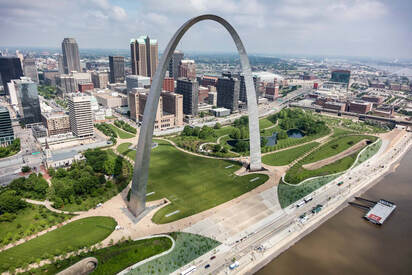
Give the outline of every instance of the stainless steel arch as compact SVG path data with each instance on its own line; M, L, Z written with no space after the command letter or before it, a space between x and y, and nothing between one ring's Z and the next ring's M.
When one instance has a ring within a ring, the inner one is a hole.
M146 195L146 189L148 178L148 174L154 124L158 103L167 66L176 47L182 37L188 29L199 21L208 20L212 20L217 22L224 26L230 34L236 45L240 58L241 65L245 80L248 105L249 121L250 143L250 170L255 171L261 169L261 159L260 138L257 103L256 96L249 60L245 49L239 36L233 27L224 19L215 15L207 14L190 19L178 29L168 44L160 61L154 76L144 112L143 121L140 131L135 162L129 207L130 211L136 216L140 215L145 209Z

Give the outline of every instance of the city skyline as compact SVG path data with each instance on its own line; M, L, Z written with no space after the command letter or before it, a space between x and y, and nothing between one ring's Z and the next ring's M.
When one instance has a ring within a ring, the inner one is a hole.
M58 7L52 2L32 3L23 0L12 3L2 3L1 20L6 24L1 24L0 32L5 39L2 46L7 47L24 45L30 40L33 47L46 47L57 46L63 37L74 37L78 40L79 48L111 48L126 49L131 38L141 34L146 34L159 40L159 51L162 52L166 43L179 25L183 23L183 19L206 13L216 13L225 17L238 29L250 53L275 54L323 55L328 56L369 56L399 58L412 58L412 43L409 39L411 32L408 28L412 20L407 16L412 9L412 4L405 1L370 0L364 1L353 0L336 3L329 3L325 1L312 1L309 5L299 0L270 3L266 1L227 1L223 4L219 1L175 1L167 5L162 2L153 3L146 1L139 3L135 2L98 0L85 2L71 1L62 1ZM215 24L207 25L201 24L190 31L179 46L182 51L215 52L235 52L230 40L226 37L222 28ZM72 11L69 21L67 10ZM265 37L265 44L260 40Z

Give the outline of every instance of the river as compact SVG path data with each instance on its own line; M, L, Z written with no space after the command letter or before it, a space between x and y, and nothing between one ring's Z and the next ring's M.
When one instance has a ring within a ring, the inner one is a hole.
M361 196L375 201L381 198L397 203L397 209L382 226L373 225L362 218L364 214L364 210L349 206L327 221L314 231L306 236L255 274L259 275L280 274L284 275L317 274L349 274L353 275L378 274L412 274L412 158L412 149L404 157L394 173L389 174Z

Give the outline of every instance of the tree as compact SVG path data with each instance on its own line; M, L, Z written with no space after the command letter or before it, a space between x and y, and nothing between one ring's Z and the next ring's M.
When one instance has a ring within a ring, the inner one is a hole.
M278 130L277 137L279 140L288 138L287 132L283 130L280 130L279 132Z
M218 122L214 125L214 129L220 129L221 128L221 124Z
M239 128L235 128L231 131L230 136L231 138L236 139L241 139L241 132Z
M192 136L193 130L190 126L185 126L181 134L181 135L186 136Z
M213 152L219 152L221 149L221 145L219 144L217 144L213 146Z
M16 194L16 191L12 190L7 190L0 194L0 214L7 213L15 213L24 208L27 206L27 203L21 199L21 197Z
M199 128L201 127L195 126L197 127L193 128L192 136L197 136L198 138L201 129Z
M32 171L30 170L32 169L28 166L23 166L21 169L22 172L25 173Z

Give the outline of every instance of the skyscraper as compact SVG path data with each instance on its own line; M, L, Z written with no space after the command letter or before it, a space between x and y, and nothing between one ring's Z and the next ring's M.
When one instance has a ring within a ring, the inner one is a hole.
M35 59L26 56L23 61L23 68L24 76L32 78L31 79L31 80L37 83L39 83L39 81L37 69L35 61Z
M91 105L91 96L85 96L73 94L69 98L68 102L69 112L70 127L74 135L81 138L93 137L94 133L93 124L93 119Z
M73 71L81 72L80 64L80 60L78 44L74 38L64 38L63 43L62 41L63 62L64 73L68 74Z
M240 80L231 76L223 76L218 79L217 86L217 107L223 107L231 110L232 113L238 111L238 105L240 89Z
M107 72L93 72L91 76L92 81L95 88L105 89L106 88L109 81L109 77Z
M131 52L131 56L132 74L153 77L158 65L158 45L157 40L151 39L147 36L141 36L137 39L132 39L130 43Z
M197 81L185 78L179 78L177 81L176 93L179 94L183 95L183 113L189 115L196 116L198 113L198 92L199 86Z
M124 71L125 66L124 61L124 57L122 56L109 56L110 77L110 83L123 83L125 80L125 69Z
M8 109L2 106L0 106L0 145L6 144L7 145L11 143L14 139L14 134L11 121L10 116Z
M38 123L42 122L40 105L38 93L37 84L27 77L22 77L17 80L12 80L13 85L14 83L16 94L17 100L17 104L18 112L22 120L26 124L31 124Z
M13 79L18 79L23 76L22 65L21 67L20 59L17 57L7 56L4 56L0 57L0 72L4 90L3 94L0 94L0 95L9 94L7 83L11 81Z
M170 60L168 69L169 73L169 77L171 77L177 80L179 76L179 67L180 63L184 57L184 56L183 52L179 51L176 50L173 54Z
M195 80L196 78L196 65L194 60L181 60L179 67L179 77L185 77L189 79Z
M243 102L247 103L247 99L246 86L244 76L243 74L238 74L237 78L240 80L240 85L239 100ZM253 80L256 94L256 98L257 102L259 98L258 88L257 90L258 79L255 75L253 78Z

